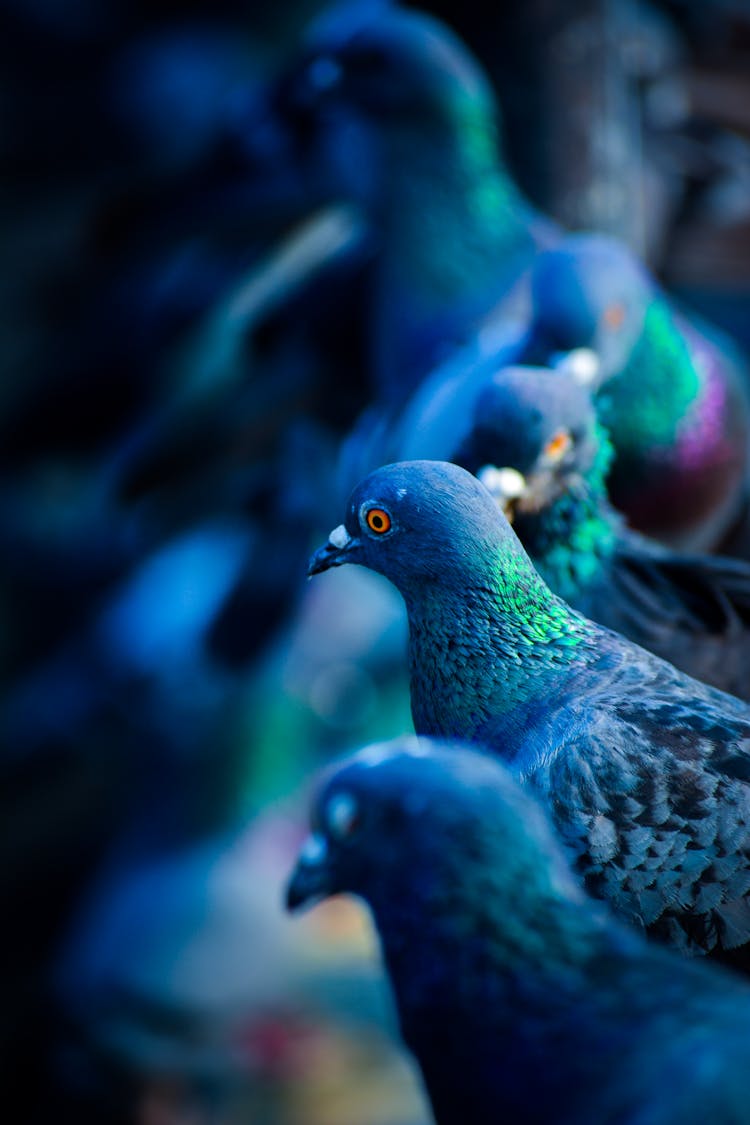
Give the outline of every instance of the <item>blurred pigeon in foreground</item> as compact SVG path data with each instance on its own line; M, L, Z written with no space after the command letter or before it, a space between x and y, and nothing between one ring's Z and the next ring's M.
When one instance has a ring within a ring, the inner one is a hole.
M477 396L472 430L448 458L477 475L496 497L535 566L552 590L581 613L635 641L698 679L747 699L750 694L750 566L740 560L674 552L628 529L609 501L605 484L613 449L587 391L568 374L541 368L512 367L498 372Z
M750 1122L750 992L722 970L684 962L620 926L576 884L541 812L499 765L474 751L420 741L370 747L328 773L313 807L314 831L303 848L286 896L290 908L344 891L364 897L373 912L398 1007L403 1037L418 1061L438 1125L493 1125L502 1120L598 1125L602 1122L684 1124Z
M297 827L285 811L276 806L252 821L97 879L78 910L55 966L56 1001L63 1017L51 1055L59 1105L91 1114L76 1120L142 1121L135 1107L163 1092L182 1105L185 1119L232 1125L243 1121L328 1123L335 1102L356 1121L359 1107L372 1106L372 1123L391 1125L423 1120L414 1084L390 1042L390 1006L372 962L371 943L360 911L351 903L335 904L300 930L278 911L278 887L300 841ZM296 1107L298 1099L306 1103L303 1115Z
M412 713L417 733L475 742L497 754L548 803L555 825L590 892L609 901L616 912L688 953L733 950L732 958L741 964L750 935L750 707L733 697L697 682L636 645L580 616L548 590L486 488L465 470L443 462L412 462L383 467L361 483L351 498L345 521L311 560L310 574L347 562L368 566L390 579L403 595L408 612Z

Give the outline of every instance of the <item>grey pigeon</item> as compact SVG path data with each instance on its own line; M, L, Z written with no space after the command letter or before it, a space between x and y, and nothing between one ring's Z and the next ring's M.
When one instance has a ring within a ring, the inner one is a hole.
M692 679L659 658L575 612L545 585L486 488L466 470L444 462L406 462L380 468L359 484L350 500L345 521L311 560L310 574L352 561L390 578L404 597L408 614L412 714L417 733L474 742L502 758L515 775L542 798L588 892L607 900L616 912L686 953L710 952L743 963L750 930L750 707L735 698Z

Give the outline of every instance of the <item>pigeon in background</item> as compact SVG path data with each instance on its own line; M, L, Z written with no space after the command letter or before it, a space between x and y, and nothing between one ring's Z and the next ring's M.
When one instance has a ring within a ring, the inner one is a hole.
M250 819L244 818L191 843L135 859L119 869L106 865L79 904L53 965L54 1024L48 1062L51 1082L44 1105L56 1104L80 1121L135 1121L146 1115L145 1104L162 1101L196 1120L227 1123L325 1121L325 1099L318 1091L321 1055L327 1056L328 1095L344 1106L372 1104L372 1121L381 1125L424 1120L414 1083L391 1043L391 1007L372 963L370 938L360 912L352 904L340 904L300 931L278 911L278 889L300 839L290 809L274 804ZM301 1118L298 1101L307 1105Z
M248 687L241 674L211 651L206 636L252 554L254 540L240 520L224 520L196 526L150 552L94 606L72 636L7 688L3 716L3 831L0 843L7 889L16 906L4 930L5 960L13 969L5 986L6 1019L1 1030L5 1058L36 1066L47 1030L48 983L39 966L47 963L93 878L117 881L132 865L148 863L219 828L235 813L242 774L247 770L248 747L241 735ZM39 885L52 883L43 895Z
M462 468L437 461L389 465L368 476L352 494L345 520L311 559L310 575L351 561L385 575L403 595L409 620L409 659L412 712L416 733L472 742L499 756L547 805L576 870L591 893L608 901L615 912L686 953L713 953L745 966L750 930L750 708L740 700L697 682L657 657L573 611L544 584L486 487Z
M677 553L629 529L608 499L606 482L613 450L587 390L566 373L541 368L513 367L499 371L477 396L473 426L457 449L446 451L448 459L476 474L496 497L537 570L553 592L589 618L624 635L698 679L746 699L750 694L750 565L736 559Z
M750 1121L750 1016L745 1008L747 985L716 967L685 962L622 926L579 888L540 809L498 763L465 747L422 740L372 746L329 770L317 791L312 812L313 832L303 847L286 892L291 910L341 892L361 896L372 911L398 1008L402 1036L418 1062L437 1125L495 1125L499 1121L584 1125L611 1122L681 1125L709 1121L730 1125Z
M498 145L498 112L489 81L467 49L447 27L425 14L381 3L341 4L319 18L310 29L305 50L281 79L275 100L280 112L297 130L306 131L328 167L333 197L357 202L371 223L376 247L365 314L375 390L386 405L400 404L444 353L467 339L489 312L513 308L512 297L538 249L557 236L553 225L537 215L520 193L503 165Z
M696 549L714 547L745 505L750 409L746 367L730 341L701 321L675 308L627 247L611 238L587 234L570 236L537 257L532 274L532 323L522 354L522 362L545 362L558 358L593 389L598 412L616 451L608 483L611 499L635 528L676 545Z
M712 328L677 311L624 244L599 235L572 235L536 256L531 273L531 311L528 325L488 321L474 340L436 366L396 416L370 411L353 430L343 448L340 475L350 489L367 472L388 461L422 459L449 460L472 428L478 400L501 367L542 364L564 372L589 389L615 451L607 482L611 500L633 527L674 547L689 551L715 548L746 511L750 408L745 366L734 346ZM744 555L742 540L726 546L727 553Z

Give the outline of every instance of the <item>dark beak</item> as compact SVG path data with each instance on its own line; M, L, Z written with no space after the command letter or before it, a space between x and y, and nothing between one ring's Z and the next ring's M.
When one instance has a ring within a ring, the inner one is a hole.
M327 543L316 551L309 560L307 575L310 577L337 566L343 565L349 561L349 553L352 546L358 541L350 537L344 526L340 525L331 534Z
M326 841L322 836L315 834L307 838L286 888L286 907L291 913L306 905L310 905L331 895L334 891Z

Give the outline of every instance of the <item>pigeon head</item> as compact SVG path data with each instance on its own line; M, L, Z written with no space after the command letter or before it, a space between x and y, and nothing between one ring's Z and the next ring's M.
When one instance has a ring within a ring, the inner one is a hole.
M385 466L370 474L352 493L345 523L334 529L325 545L310 559L309 576L348 562L366 566L387 578L402 593L409 621L409 655L412 714L418 733L482 742L496 724L498 710L504 714L503 757L520 764L530 744L525 739L526 727L538 719L539 701L529 689L529 667L533 668L535 685L544 684L544 692L580 676L598 656L590 641L593 626L549 590L487 488L467 470L448 462L412 461Z
M293 910L340 892L361 896L373 910L378 925L420 914L450 911L457 923L489 897L500 912L512 901L517 912L529 898L580 899L582 895L569 872L541 810L492 758L458 744L411 738L366 748L333 768L323 778L314 801L311 819L312 833L305 842L287 888L287 906ZM473 871L481 872L481 881L472 879Z
M359 1L334 8L314 23L304 51L280 83L278 114L301 137L300 148L315 153L315 174L333 199L352 201L363 208L373 231L374 337L378 343L373 353L374 378L389 399L401 401L441 356L508 293L526 269L536 249L536 220L505 167L499 145L499 113L490 82L465 46L445 25L425 14L394 5Z
M334 195L349 197L377 210L395 205L391 196L403 201L403 177L425 175L472 183L498 168L499 156L495 137L498 112L491 86L471 54L448 28L426 14L364 0L336 6L314 21L301 54L278 82L274 99L279 115L301 136L312 137L319 162L326 166Z
M340 105L365 116L371 123L397 123L443 121L467 105L480 105L488 112L494 113L494 101L489 83L475 60L457 37L439 21L421 13L370 1L336 6L314 22L308 36L305 53L296 64L290 81L296 103L311 113L326 112Z
M448 462L416 461L387 465L373 472L356 487L350 498L345 523L334 529L327 543L310 559L309 576L345 563L361 564L384 575L407 597L432 585L443 587L459 584L466 588L486 583L488 568L496 565L510 577L518 575L530 583L538 580L529 560L486 487L466 470Z
M603 236L582 234L568 237L558 246L538 256L532 274L533 320L531 338L548 353L567 353L590 348L598 358L601 368L589 367L586 378L598 384L623 367L643 330L645 317L653 295L653 287L646 273L626 246L614 239Z
M561 497L580 485L602 458L602 451L609 460L609 444L599 427L590 394L568 374L545 368L509 367L496 373L477 398L471 431L454 459L479 478L494 496L511 522L519 512L531 516L547 510Z

